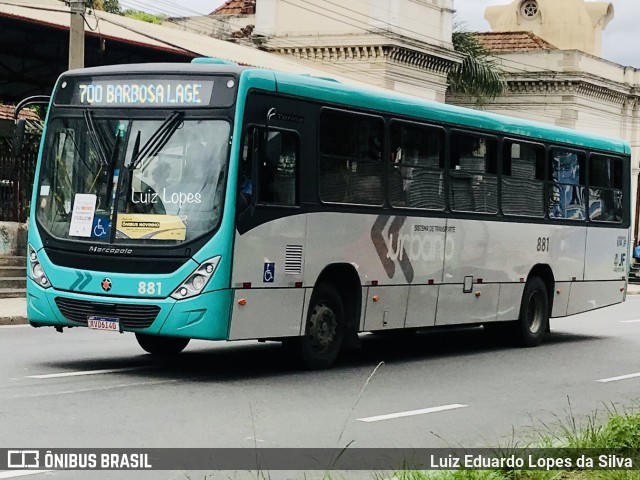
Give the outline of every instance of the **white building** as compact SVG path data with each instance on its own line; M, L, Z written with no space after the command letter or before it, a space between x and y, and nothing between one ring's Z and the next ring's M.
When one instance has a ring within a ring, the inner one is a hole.
M363 0L339 3L331 0L229 0L203 21L203 17L171 20L178 28L199 30L203 33L212 34L209 30L224 32L223 38L307 63L312 68L324 70L327 74L350 78L377 86L444 102L447 86L446 75L452 67L461 62L461 57L452 48L453 0ZM220 20L228 27L219 27Z

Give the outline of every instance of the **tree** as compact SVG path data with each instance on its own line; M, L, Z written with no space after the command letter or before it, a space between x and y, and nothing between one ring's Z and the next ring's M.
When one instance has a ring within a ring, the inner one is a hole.
M503 72L480 42L474 33L464 30L456 24L452 37L453 46L455 51L464 55L463 62L450 71L448 75L449 87L452 93L474 97L479 102L486 98L492 99L504 92L506 88L506 83Z
M126 17L154 24L162 24L164 19L164 15L156 15L149 13L141 11L131 10L125 10L122 14Z
M120 10L119 0L84 0L85 7L88 9L92 9L96 10L105 11L109 13L121 14L121 8ZM58 0L67 4L68 4L68 0Z
M107 13L121 14L121 9L119 4L119 0L101 0L103 1L104 11L109 12Z
M87 9L91 9L103 11L120 15L130 18L156 24L162 24L165 18L163 15L156 15L142 11L128 9L126 10L122 10L119 3L119 0L84 0ZM67 0L59 0L63 2Z
M91 9L104 11L104 1L102 0L85 0L85 5L87 9Z

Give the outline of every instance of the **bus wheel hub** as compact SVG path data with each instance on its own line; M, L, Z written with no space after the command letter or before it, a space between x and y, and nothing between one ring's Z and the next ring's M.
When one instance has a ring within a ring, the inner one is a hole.
M335 313L328 307L323 304L317 304L310 318L309 333L308 331L309 337L313 345L324 348L330 345L335 338L337 325Z

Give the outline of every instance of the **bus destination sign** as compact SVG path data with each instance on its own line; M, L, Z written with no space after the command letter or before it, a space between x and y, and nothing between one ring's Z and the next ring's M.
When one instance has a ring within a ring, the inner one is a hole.
M142 106L167 105L186 106L209 105L214 82L210 81L205 82L170 80L157 81L119 82L102 81L90 83L77 83L77 96L79 104L97 106L101 105L118 106L133 106L138 105Z
M232 105L235 94L235 82L226 77L218 77L200 78L186 77L181 79L171 78L99 78L95 77L89 78L84 77L61 82L55 103L65 105L93 107L200 107L213 106L226 107Z

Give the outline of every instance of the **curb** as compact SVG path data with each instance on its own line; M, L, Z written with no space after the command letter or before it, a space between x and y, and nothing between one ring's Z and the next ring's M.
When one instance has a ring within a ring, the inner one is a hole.
M15 325L20 325L27 324L29 323L27 318L23 316L12 316L10 317L0 317L0 326Z

